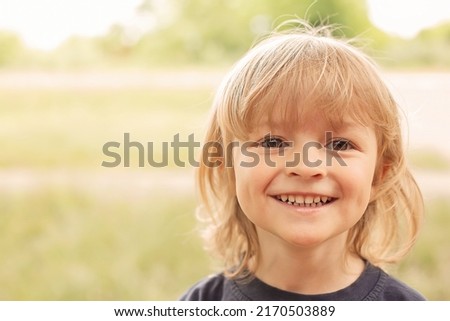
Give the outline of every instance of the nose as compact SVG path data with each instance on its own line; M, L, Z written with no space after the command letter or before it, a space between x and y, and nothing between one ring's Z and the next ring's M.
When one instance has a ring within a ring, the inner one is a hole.
M313 142L311 141L304 144L301 150L294 148L291 157L290 156L291 161L286 162L286 170L289 176L299 176L305 178L321 178L326 176L327 174L326 162L324 148L319 142Z

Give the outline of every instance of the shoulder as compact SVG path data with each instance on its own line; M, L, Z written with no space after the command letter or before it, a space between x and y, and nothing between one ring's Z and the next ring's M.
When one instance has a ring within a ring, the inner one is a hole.
M380 276L376 285L371 294L373 300L390 301L422 301L427 300L420 293L412 288L401 281L389 275L378 267L377 268L380 272Z
M410 287L404 283L391 276L387 275L387 279L385 289L385 300L390 301L422 301L427 300L419 292Z
M217 274L205 278L195 284L187 291L181 296L180 301L218 301L223 300L224 287L226 280L225 276L222 274Z

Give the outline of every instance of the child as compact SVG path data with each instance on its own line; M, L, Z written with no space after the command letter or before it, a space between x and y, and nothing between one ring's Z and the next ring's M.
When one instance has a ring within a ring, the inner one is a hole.
M379 266L396 261L407 253L416 239L423 211L421 194L405 163L397 106L370 59L348 43L325 34L328 30L306 27L273 35L261 42L243 57L225 79L215 98L198 176L203 218L207 223L205 234L208 246L224 262L224 272L202 280L184 294L181 300L425 300L419 293L385 273Z

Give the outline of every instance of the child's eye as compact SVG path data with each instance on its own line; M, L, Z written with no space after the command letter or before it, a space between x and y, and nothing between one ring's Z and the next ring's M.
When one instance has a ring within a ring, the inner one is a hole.
M269 149L282 148L289 147L290 145L290 143L280 138L271 136L267 136L259 143L261 147Z
M341 151L352 149L354 148L354 147L350 141L346 139L336 139L326 144L325 147L326 148L330 150Z

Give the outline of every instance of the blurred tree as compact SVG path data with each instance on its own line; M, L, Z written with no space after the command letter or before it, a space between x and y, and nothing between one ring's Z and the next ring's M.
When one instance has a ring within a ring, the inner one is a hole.
M450 21L422 31L421 31L416 38L411 41L412 45L416 50L411 51L412 54L409 59L414 61L417 65L418 61L422 65L438 68L445 68L445 66L450 66Z
M162 65L211 64L218 65L222 63L227 65L238 58L251 47L252 43L261 36L266 34L282 22L289 19L301 18L316 26L324 24L334 24L339 27L335 32L337 36L353 37L361 35L361 38L371 40L367 47L383 48L389 37L374 27L369 20L365 0L242 0L143 0L137 11L136 22L143 22L149 27L146 32L136 32L136 25L113 25L106 35L92 39L77 37L72 38L59 48L51 58L56 66L72 66L76 67L98 65Z
M167 0L164 5L172 12L171 16L158 14L159 1L153 0L144 0L139 10L151 14L158 19L160 27L153 30L143 37L136 48L141 56L165 59L181 62L216 62L226 59L234 59L248 49L255 38L268 32L284 20L291 19L297 17L307 20L313 25L334 24L343 27L336 31L340 36L353 37L359 35L372 39L374 45L382 45L388 37L372 25L368 17L366 4L364 0L306 0L302 1L282 0L275 1L267 0L249 0L245 1L233 0Z
M448 22L439 25L435 27L426 29L420 32L417 37L417 40L427 42L438 42L443 43L450 44L450 22Z
M47 68L80 68L87 67L99 64L104 56L104 54L97 42L103 42L104 37L100 37L101 41L96 38L91 38L79 36L73 36L68 39L55 50L52 52L47 54Z
M125 28L120 25L116 24L111 26L108 33L104 36L97 39L97 45L100 49L105 55L114 57L117 56L125 56L129 55L133 44L128 41L127 34Z
M0 31L0 67L11 64L18 60L18 56L23 53L24 49L22 44L18 36L10 32L6 31Z

